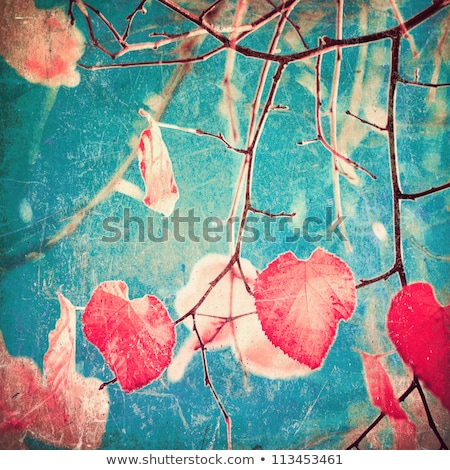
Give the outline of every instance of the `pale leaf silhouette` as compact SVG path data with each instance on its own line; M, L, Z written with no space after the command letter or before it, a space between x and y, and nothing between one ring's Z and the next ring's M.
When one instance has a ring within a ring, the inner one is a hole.
M0 348L0 377L2 385L0 393L0 441L3 446L10 448L24 448L23 440L28 434L39 440L57 447L86 449L99 447L105 430L109 407L109 400L106 390L98 390L102 382L95 378L87 378L77 373L75 367L75 340L76 314L73 305L63 296L59 294L61 314L55 329L49 335L49 348L44 357L44 378L37 366L31 359L10 356L1 337Z
M84 53L84 39L81 33L76 27L71 25L67 16L61 9L42 10L35 8L34 0L1 0L0 5L0 53L8 64L27 80L32 83L36 83L54 88L62 85L72 87L78 85L80 78L79 72L75 70L77 62Z
M149 127L143 131L140 136L138 151L139 165L140 171L146 187L146 193L144 199L144 203L153 210L161 213L165 216L169 216L173 212L175 204L179 197L178 190L173 173L172 165L167 148L162 138L161 132L159 127L152 117L145 110L140 110L140 114L148 119Z

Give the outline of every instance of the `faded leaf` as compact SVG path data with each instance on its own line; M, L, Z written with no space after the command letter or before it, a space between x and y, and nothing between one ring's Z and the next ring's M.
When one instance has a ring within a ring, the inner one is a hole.
M23 440L27 432L33 433L32 428L38 414L39 408L43 406L45 385L40 371L36 364L29 358L10 356L4 344L3 337L0 332L0 448L7 449L15 449L24 448Z
M0 53L8 64L29 82L41 84L50 87L58 87L62 85L73 87L79 84L80 76L76 68L77 62L84 53L84 39L80 31L74 26L70 25L69 20L63 11L56 8L48 10L35 9L34 0L1 0L0 5Z
M85 309L83 316L83 330L88 340L98 348L106 361L113 371L124 392L130 392L143 387L159 377L170 364L175 343L175 332L174 325L165 307L156 297L147 295L141 298L132 300L128 299L128 286L122 281L107 281L97 287Z
M393 297L387 316L387 327L390 337L402 359L408 364L431 392L438 397L446 408L450 410L450 306L441 306L436 299L431 285L422 282L418 282L404 287Z
M305 375L310 372L309 368L290 358L268 340L255 313L254 298L247 292L238 267L234 266L219 282L197 311L196 325L202 341L209 351L216 349L231 347L236 357L241 363L246 372L273 379L286 378ZM210 282L227 266L229 260L226 256L215 254L208 254L195 265L186 286L177 293L175 308L180 316L190 310L207 290ZM193 332L181 347L168 370L168 376L171 381L181 380L187 366L200 346L197 335ZM241 264L247 284L252 288L257 275L256 270L248 260L242 259ZM192 318L187 318L184 324L192 330Z
M416 427L409 419L406 413L401 407L399 402L395 395L394 390L388 375L378 356L359 351L362 359L366 384L372 404L389 417L394 435L394 447L404 449L412 449L416 448Z
M307 261L297 259L292 252L284 253L271 263L259 275L255 285L256 310L264 331L271 342L282 349L287 355L312 369L320 367L328 352L335 338L339 321L349 319L353 312L356 304L355 287L353 276L349 267L336 256L318 248Z
M44 357L44 378L36 364L31 359L10 356L4 345L2 336L0 339L0 380L2 384L0 391L0 444L8 448L24 448L23 440L27 434L41 441L58 447L69 448L90 449L99 447L104 433L109 407L109 400L106 390L100 391L101 380L93 378L86 378L75 371L75 335L76 317L74 308L69 301L60 294L61 316L54 331L49 334L49 348Z
M140 171L146 187L146 193L143 202L154 211L162 213L164 216L168 216L173 212L175 204L179 197L178 189L174 178L172 165L167 148L163 140L159 126L147 112L140 110L140 114L148 119L149 127L141 133L139 142L138 153Z

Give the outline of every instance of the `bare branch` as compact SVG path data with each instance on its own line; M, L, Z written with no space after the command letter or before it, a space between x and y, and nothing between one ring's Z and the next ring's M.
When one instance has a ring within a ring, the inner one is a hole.
M447 87L450 86L450 82L437 84L439 83L426 83L413 80L409 80L399 77L398 76L398 81L402 83L402 84L415 86L433 88Z
M426 413L429 426L435 435L438 440L440 444L440 450L448 450L448 447L445 442L441 436L439 432L432 416L431 412L421 385L418 378L416 374L414 377L414 381L419 394Z
M359 117L348 110L344 113L353 117L359 121L381 131L387 131L386 127L382 127L376 124Z
M450 182L449 182L442 185L435 187L430 188L430 189L415 193L401 193L399 196L400 199L413 200L438 192L442 191L450 187Z
M250 207L249 210L250 211L254 213L263 215L270 218L288 217L289 218L295 217L296 213L295 212L291 213L279 212L281 213L270 213L272 212L256 209L254 207Z
M316 120L317 140L321 142L324 147L328 150L335 156L341 159L355 168L360 170L368 174L372 179L376 179L376 176L368 170L359 164L347 157L338 152L327 142L322 133L321 118L320 108L321 108L320 76L321 60L322 55L318 55L316 61L315 71L316 77Z

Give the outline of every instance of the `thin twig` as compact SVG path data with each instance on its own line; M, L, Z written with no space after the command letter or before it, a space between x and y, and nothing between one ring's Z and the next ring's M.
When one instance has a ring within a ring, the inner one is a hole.
M359 164L347 157L338 152L327 142L322 133L321 116L320 108L321 108L320 76L321 62L322 55L318 55L316 59L315 73L316 77L316 108L315 113L316 121L317 141L320 141L324 147L337 157L341 159L355 168L360 170L364 172L369 175L372 179L377 180L376 176L371 172Z
M393 11L396 18L398 22L402 32L404 38L408 40L411 46L411 49L414 57L417 57L419 54L415 44L414 39L409 33L407 28L404 23L402 16L398 7L395 0L389 0Z
M333 73L329 111L330 115L330 135L331 147L338 152L339 150L337 136L337 105L339 90L340 77L342 57L342 50L338 48L335 54L334 72ZM333 191L335 206L335 220L342 220L340 228L344 240L344 244L347 252L352 252L352 247L342 218L344 217L342 206L340 186L340 173L338 157L331 151ZM344 0L336 0L336 39L342 39L343 18Z
M372 278L364 280L360 280L360 284L356 285L356 289L358 289L378 282L382 280L386 280L393 275L398 272L398 266L394 265L394 266L382 274Z
M227 432L227 436L228 450L232 450L231 419L226 410L220 398L215 389L210 377L207 360L206 353L206 348L197 327L196 322L195 313L192 317L193 321L193 329L198 339L200 345L202 360L204 371L204 376L205 386L209 387L210 390L220 410L226 424Z
M346 114L353 117L359 121L381 131L386 131L388 130L384 127L382 127L372 122L366 120L354 114L348 110L344 113Z
M442 83L426 83L413 80L409 80L399 77L398 76L398 81L402 83L402 84L415 86L433 88L447 87L450 86L450 82Z
M427 417L428 423L431 429L440 443L440 450L448 450L448 447L439 432L432 416L431 412L421 385L417 376L415 374L414 379L415 383L424 407L425 412Z
M450 21L448 16L447 18L442 33L441 37L438 43L434 56L434 68L433 73L431 78L431 82L434 83L438 80L440 72L443 56L445 46L447 42L447 38L450 26ZM436 94L436 87L430 87L428 95L428 103L434 102Z
M449 182L442 185L435 187L430 188L430 189L415 193L403 193L399 194L399 199L412 200L436 193L446 189L450 188L450 182Z
M144 15L145 13L146 15L146 10L144 6L147 0L141 0L137 7L135 9L131 14L126 17L127 23L127 25L124 32L122 36L122 41L126 41L130 33L131 27L132 24L136 15L140 12Z
M296 216L296 212L290 213L281 212L279 213L271 213L270 211L260 210L255 208L251 206L249 210L254 213L263 215L267 217L272 218L286 217L291 218Z
M134 62L114 63L106 64L90 65L79 63L78 66L86 70L94 71L118 68L127 68L144 67L153 66L176 65L191 64L204 61L224 50L224 47L218 47L200 55L174 59L144 61Z
M234 103L235 99L233 89L232 79L236 56L235 48L237 44L237 33L234 32L229 35L230 42L225 61L225 69L222 82L223 88L223 99L226 109L228 119L230 136L233 144L236 144L239 140L239 129L237 116ZM248 7L247 0L238 0L233 21L233 30L235 30L243 24Z
M163 46L172 44L181 41L186 40L198 36L208 34L202 29L198 28L188 32L171 35L167 35L162 39L155 41L146 42L130 44L126 44L121 51L117 52L114 57L116 59L124 55L134 51L152 50L156 50Z
M227 141L221 133L217 134L218 135L214 134L198 129L197 128L195 134L199 135L208 136L219 140L224 143L227 148L237 153L246 154L246 150L244 149L240 149L233 146Z
M296 32L300 39L305 49L309 49L309 48L301 32L301 28L293 21L287 16L285 11L281 11L281 15L286 18L286 20L290 25ZM269 4L274 8L276 8L276 5L270 0L266 0L268 4Z
M251 107L250 120L248 125L246 145L248 149L255 134L255 128L264 86L267 80L270 63L265 62L259 76L255 94ZM234 247L234 231L232 225L240 198L242 193L245 176L248 170L248 166L250 158L250 152L246 151L247 157L242 163L237 182L237 188L234 196L232 205L227 222L231 236L231 241L230 246L231 254ZM298 0L294 0L290 3L287 13L279 20L276 28L273 34L268 50L272 52L276 49L289 14L298 2ZM267 112L273 108L271 105Z

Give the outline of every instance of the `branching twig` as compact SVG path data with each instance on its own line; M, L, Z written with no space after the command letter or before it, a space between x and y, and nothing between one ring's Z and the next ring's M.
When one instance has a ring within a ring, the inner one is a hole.
M214 398L221 412L226 424L227 432L227 437L228 449L232 451L232 441L231 430L232 424L231 419L226 410L220 398L215 389L210 377L207 360L206 353L206 347L202 339L197 327L195 314L192 315L193 323L193 329L198 339L200 345L202 360L204 371L204 376L205 386L209 387Z
M414 376L414 381L419 394L422 401L429 425L431 429L440 443L440 450L448 450L448 447L439 432L437 428L428 405L426 398L421 385L417 376Z
M403 260L402 249L401 218L400 209L402 189L401 191L398 164L396 130L396 94L398 79L401 35L397 35L391 39L391 57L387 111L387 123L386 127L388 135L388 145L390 166L393 204L393 219L394 241L395 259L394 264L397 268L397 273L400 279L401 285L405 286L407 283Z
M390 2L399 25L388 30L352 38L342 38L343 16L343 0L336 0L336 39L322 38L316 48L309 50L299 28L288 16L300 0L286 0L277 6L270 0L266 1L274 8L247 26L244 22L248 0L238 0L233 24L227 37L225 29L217 28L205 18L218 8L222 0L217 0L197 16L171 0L156 0L195 25L195 29L181 34L165 35L164 39L134 44L127 43L133 21L138 13L145 13L145 0L141 0L131 14L126 17L127 25L121 36L102 12L81 0L69 0L69 17L74 23L73 5L76 4L84 18L92 45L114 60L130 52L157 48L163 45L199 36L210 36L220 44L196 57L193 53L195 42L179 58L80 66L89 70L148 66L179 65L168 92L169 96L192 64L207 60L219 53L227 51L224 79L224 91L227 98L228 115L232 133L232 144L221 133L213 134L201 130L165 125L172 128L218 139L229 149L244 155L228 222L233 220L243 193L243 205L236 239L232 241L230 257L225 267L212 281L194 306L176 321L176 325L192 316L194 332L199 342L203 364L205 385L209 387L226 423L228 448L231 449L231 420L211 380L207 360L207 347L198 329L196 320L197 316L209 316L197 312L221 280L229 273L237 276L237 269L249 295L254 295L244 273L241 262L245 227L250 212L272 218L281 217L294 217L294 213L278 213L257 209L252 204L252 182L257 148L284 72L289 64L315 57L315 114L317 138L300 142L299 146L318 141L332 154L334 194L336 205L336 219L343 217L339 183L338 159L376 179L371 172L340 152L337 137L337 112L342 54L344 48L369 44L382 40L390 40L391 53L386 127L379 126L348 111L346 113L359 121L387 134L393 207L392 221L394 237L394 262L392 268L377 276L360 282L356 287L358 289L398 275L402 286L406 286L407 282L402 250L401 213L401 200L413 200L450 188L450 182L416 193L402 193L398 163L396 124L396 94L398 83L435 89L450 85L449 83L427 83L400 78L400 48L402 37L410 40L414 55L419 54L409 33L414 28L447 6L450 0L435 0L432 5L404 22L394 0ZM237 123L231 97L231 79L237 54L264 61L252 104L245 148L239 149L233 145L238 139ZM112 193L135 157L138 149L134 149L107 185L46 244L47 249L75 231L87 213ZM330 144L324 137L321 120L321 63L323 55L331 51L336 51L330 102ZM277 17L279 18L267 52L257 51L238 43ZM287 22L296 30L306 50L286 55L279 54L277 45ZM436 427L419 380L415 376L413 382L398 400L403 401L417 388L430 425L442 448L447 448ZM90 12L107 28L121 48L120 52L112 52L97 40ZM271 63L276 63L276 70L260 115L259 110ZM383 412L348 448L357 448L362 440L385 417ZM233 316L232 311L218 329L216 335L226 323L255 312ZM164 105L160 110L157 121L164 110ZM103 383L101 388L117 380ZM233 296L233 284L229 295ZM230 309L234 302L230 298ZM32 253L29 258L40 254Z
M122 36L122 41L126 41L130 33L131 26L133 22L136 15L140 12L143 14L146 14L146 10L144 6L147 0L141 0L137 7L135 9L131 14L126 17L127 23L127 25L124 32Z
M359 164L349 158L345 156L340 153L327 142L323 135L322 131L321 118L321 114L320 110L321 106L320 76L321 62L322 55L318 55L316 59L315 73L316 77L316 109L315 111L317 136L316 140L322 143L323 146L335 156L341 159L348 164L368 174L371 178L376 179L376 176L371 172Z
M283 12L282 10L281 15L286 18L286 20L290 25L296 32L300 39L305 49L309 49L309 48L301 32L301 28L295 22L290 19L284 11ZM276 6L271 0L267 0L267 3L271 5L274 9Z
M398 7L395 0L389 0L393 11L401 29L403 37L408 40L411 46L411 49L414 57L418 57L419 53L415 45L414 39L409 33L407 28L404 23L402 16Z
M337 127L337 102L339 90L342 56L342 52L340 48L336 50L333 76L332 81L330 103L330 135L331 147L338 152ZM340 172L338 158L333 151L331 152L333 189L335 206L335 220L342 220L340 228L344 241L347 252L351 252L352 248L348 237L343 219L343 213L340 186ZM336 0L336 39L342 39L343 16L344 0Z
M409 85L422 87L435 88L446 87L450 86L450 83L426 83L417 81L409 80L399 77L398 76L398 81L406 85Z

